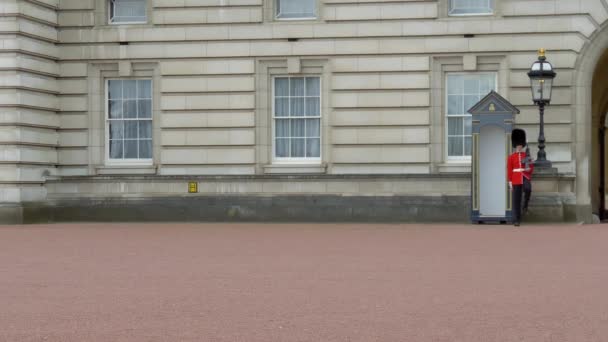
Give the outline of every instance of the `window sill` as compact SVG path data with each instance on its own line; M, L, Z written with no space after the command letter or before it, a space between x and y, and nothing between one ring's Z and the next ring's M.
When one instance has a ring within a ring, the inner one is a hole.
M459 161L455 162L450 162L439 164L438 165L438 172L441 173L470 173L471 171L471 162L467 161Z
M487 17L496 15L492 12L487 12L485 13L459 13L461 14L450 13L449 12L448 17L474 17L487 16Z
M109 26L113 26L111 27L125 25L145 25L150 24L146 21L141 21L143 22L110 22L106 25Z
M96 168L96 174L99 175L153 175L157 174L157 167L152 165L131 166L127 165L121 166L120 164L115 166L102 166Z
M317 17L297 17L287 18L275 17L275 21L282 22L304 21L316 21L320 19Z
M328 167L324 164L273 164L271 165L264 165L264 173L267 174L325 174Z

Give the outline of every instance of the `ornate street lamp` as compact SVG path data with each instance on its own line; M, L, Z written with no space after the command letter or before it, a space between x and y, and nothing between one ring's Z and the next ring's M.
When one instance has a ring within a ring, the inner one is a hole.
M534 62L528 74L531 83L532 97L535 104L539 106L540 118L540 129L538 141L538 145L539 149L537 159L534 164L537 168L551 168L552 165L550 161L546 159L544 128L544 109L545 105L549 105L551 100L553 81L556 75L551 64L546 60L545 53L545 49L540 49L538 55L538 60Z

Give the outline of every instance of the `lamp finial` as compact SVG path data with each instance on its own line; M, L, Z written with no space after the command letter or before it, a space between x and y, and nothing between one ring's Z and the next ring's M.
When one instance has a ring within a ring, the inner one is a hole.
M545 50L546 52L545 48L540 48L538 51L538 57L545 57Z

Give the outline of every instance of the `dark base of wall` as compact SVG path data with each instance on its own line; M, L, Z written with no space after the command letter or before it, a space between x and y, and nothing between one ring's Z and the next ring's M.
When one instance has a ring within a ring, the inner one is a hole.
M463 223L470 223L470 199L465 196L350 196L328 195L283 195L277 196L245 195L225 195L223 196L199 196L140 198L111 198L95 199L85 198L50 201L42 203L28 203L21 207L0 207L0 223L84 222L217 222L227 221L260 222L402 222L428 223L432 222ZM580 211L570 196L540 196L534 198L530 208L530 213L524 220L530 222L575 222Z
M0 206L0 224L20 224L24 223L24 211L22 206L12 205L5 206Z

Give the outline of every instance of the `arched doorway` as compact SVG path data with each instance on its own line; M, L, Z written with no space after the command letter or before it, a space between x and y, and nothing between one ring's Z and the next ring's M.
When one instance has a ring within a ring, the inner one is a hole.
M606 211L606 173L608 170L606 167L606 142L606 114L608 111L608 49L601 56L597 62L593 77L592 86L592 143L593 156L592 161L593 168L592 173L592 197L593 211L603 220L608 218Z
M608 23L594 34L581 53L577 61L574 96L573 100L575 113L575 129L576 135L575 144L577 217L579 221L592 222L594 214L608 220L606 195L608 182L608 155L608 131L606 125L606 114L608 110Z

